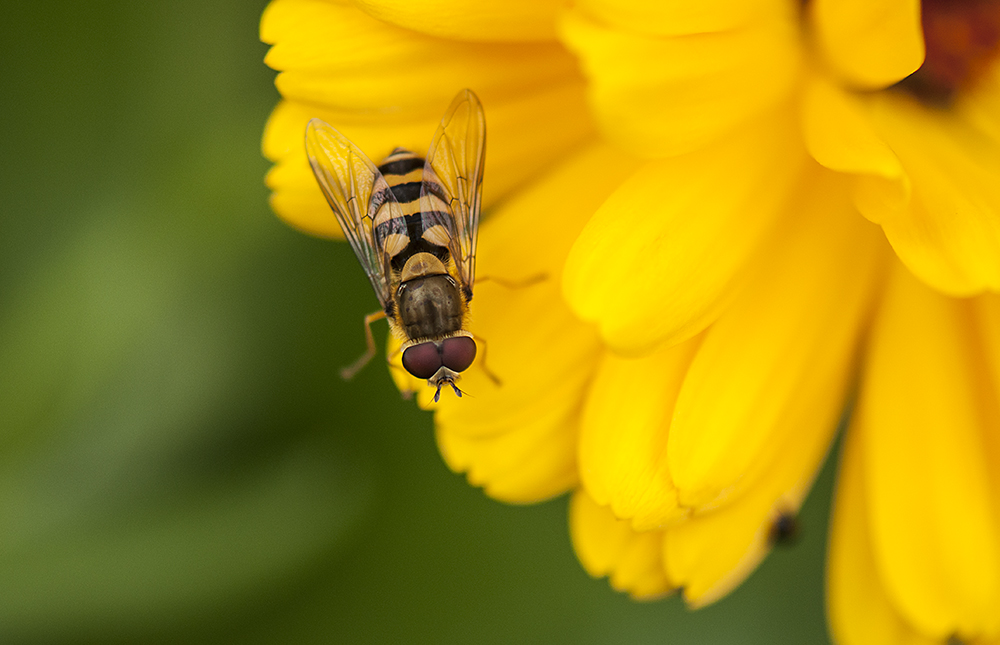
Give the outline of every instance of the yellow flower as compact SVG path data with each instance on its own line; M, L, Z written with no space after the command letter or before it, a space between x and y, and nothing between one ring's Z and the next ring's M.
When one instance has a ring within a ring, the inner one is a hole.
M829 577L831 629L841 643L939 642L953 636L972 642L1000 640L1000 407L1000 132L1000 7L996 2L720 0L697 3L579 0L567 9L557 2L437 2L273 0L261 24L284 99L269 121L263 148L276 165L268 177L274 209L294 226L326 236L339 234L306 165L301 136L308 117L329 120L375 159L399 144L422 151L447 100L461 87L473 87L484 101L490 129L479 274L515 282L543 272L545 282L512 290L495 281L477 285L472 331L487 341L489 367L504 380L499 388L473 366L463 383L474 398L442 400L435 413L438 444L447 463L497 499L527 503L571 491L570 530L584 568L639 598L681 589L692 607L711 602L739 584L767 552L775 519L797 511L830 444L849 392L860 391L846 443L832 533Z

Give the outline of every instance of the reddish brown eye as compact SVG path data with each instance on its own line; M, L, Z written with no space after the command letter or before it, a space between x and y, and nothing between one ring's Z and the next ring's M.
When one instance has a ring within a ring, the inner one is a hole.
M418 378L428 379L432 377L442 365L441 356L436 345L432 342L427 342L407 348L403 353L402 362L404 367L409 373Z
M460 336L456 336L443 341L442 357L444 366L456 372L461 372L468 368L472 363L476 355L477 349L475 342L470 337Z

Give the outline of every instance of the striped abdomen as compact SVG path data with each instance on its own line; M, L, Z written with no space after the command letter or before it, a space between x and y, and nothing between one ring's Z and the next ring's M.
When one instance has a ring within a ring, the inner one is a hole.
M439 196L442 191L433 189L438 185L432 179L429 183L429 193L422 202L421 196L424 179L425 160L409 151L397 147L378 167L401 208L403 222L398 222L399 217L376 222L376 239L386 239L383 247L391 258L391 266L394 271L402 271L407 261L417 253L431 253L447 266L450 255L447 247L449 236L440 223L444 219L450 222L451 215L446 204Z

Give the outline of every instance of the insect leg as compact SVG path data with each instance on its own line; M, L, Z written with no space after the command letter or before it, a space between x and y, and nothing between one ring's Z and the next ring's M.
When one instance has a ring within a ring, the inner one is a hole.
M548 274L542 272L518 281L511 281L487 275L476 279L476 284L481 284L487 282L492 282L509 289L519 289L535 285L548 279Z
M371 328L371 324L386 317L385 311L379 311L367 315L364 320L365 324L365 331L367 350L359 359L349 366L341 369L341 377L346 380L350 379L368 363L374 356L376 352L376 348Z
M485 340L478 336L472 335L473 340L482 345L482 350L480 363L480 367L489 379L498 387L502 386L502 381L488 368L486 364L487 344Z

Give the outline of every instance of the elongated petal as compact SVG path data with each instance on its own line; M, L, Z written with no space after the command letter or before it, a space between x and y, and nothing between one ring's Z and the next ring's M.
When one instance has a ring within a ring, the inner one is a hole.
M439 449L446 464L455 472L465 472L470 485L482 487L487 494L495 499L511 503L534 503L566 492L577 484L578 476L575 457L576 435L574 426L578 415L569 397L580 390L579 383L571 383L575 388L568 392L549 392L555 406L549 414L509 428L504 432L485 437L468 436L437 423L436 435Z
M637 530L661 527L686 515L688 511L679 507L677 491L670 479L665 452L673 405L699 340L695 338L682 344L661 349L641 359L625 359L610 353L605 355L592 385L583 417L579 452L582 483L590 495L598 504L609 507L617 517L630 519Z
M827 64L850 85L868 89L888 87L917 70L924 60L924 47L919 0L815 0L810 3L811 21L819 48Z
M836 642L842 645L940 645L942 639L920 634L903 619L886 592L883 579L870 542L870 510L867 503L864 476L862 440L854 428L845 440L840 463L830 540L827 580L827 596L830 627Z
M806 440L797 445L786 445L790 468L785 468L738 499L715 510L693 515L664 529L663 559L668 578L682 589L685 601L692 608L703 607L723 597L744 581L756 568L770 550L772 526L781 513L797 513L828 444L829 433L802 434L798 436ZM791 448L802 448L802 452L792 452Z
M593 328L577 321L559 297L561 263L587 216L633 168L633 163L607 147L594 145L571 158L501 208L482 228L476 266L480 273L472 306L471 331L485 342L485 363L503 383L498 387L476 366L466 372L460 385L471 395L462 399L443 397L436 414L439 442L447 462L457 470L468 470L471 481L504 500L526 501L548 497L569 487L564 472L575 466L579 416L589 382L602 350ZM549 480L532 470L536 462L545 462ZM515 282L544 278L526 286L503 286L502 281ZM521 485L530 478L531 486ZM525 453L530 448L537 456Z
M865 215L881 225L901 260L919 277L933 287L953 295L970 295L985 290L1000 291L1000 180L1000 141L997 137L1000 116L989 117L974 104L954 112L929 110L907 96L895 94L879 94L872 102L871 114L877 129L901 161L913 187L913 199L902 209L891 200L860 193L858 203Z
M277 213L294 226L315 234L340 237L339 228L317 186L306 158L303 141L305 125L310 118L318 117L334 125L377 162L398 145L423 154L448 102L445 102L428 117L419 112L407 117L355 113L284 101L273 112L264 132L264 155L278 163L268 174L267 185L272 191L272 205ZM582 84L572 81L486 104L489 135L484 185L484 207L488 208L510 192L543 172L557 159L585 139L592 130L585 108Z
M859 175L859 182L866 182L863 190L867 195L877 196L883 207L900 208L906 204L911 194L909 180L898 157L874 128L863 99L821 78L814 78L806 85L803 101L803 130L808 150L815 160L831 170Z
M865 323L877 277L881 250L877 231L850 209L844 178L817 169L800 188L794 220L773 238L760 270L718 321L707 331L678 396L667 446L669 469L683 505L695 507L719 503L723 499L741 494L765 477L774 477L776 469L793 467L783 447L793 434L812 433L828 439L835 425L850 377L851 359Z
M400 112L438 114L441 104L447 105L458 88L471 87L485 103L508 96L511 91L529 91L577 77L575 60L557 44L519 44L465 43L432 37L382 22L349 5L318 3L313 0L278 0L270 5L261 22L262 40L274 43L264 62L281 72L275 82L283 97L334 108L390 115Z
M789 114L782 112L717 144L694 153L647 164L604 203L581 234L567 260L564 293L573 310L583 319L597 323L606 342L621 352L635 354L650 350L654 345L676 343L697 334L716 317L737 284L737 278L781 212L802 159L794 126L788 122Z
M673 0L579 0L573 5L585 14L609 26L620 30L653 35L673 36L726 31L754 22L778 16L789 18L792 9L786 0L704 0L700 2Z
M356 5L374 17L401 27L435 36L463 41L534 41L555 39L555 15L562 4L559 0L423 0L418 3L405 0L353 0Z
M978 332L982 342L981 348L982 356L989 372L992 384L995 389L995 397L1000 402L1000 333L996 333L1000 328L1000 296L989 294L977 297L972 303Z
M674 586L666 577L661 561L662 531L637 532L626 521L618 520L608 509L596 504L584 491L577 491L572 498L570 506L570 532L577 555L586 571L593 577L609 576L611 585L615 590L627 592L637 598L648 598L661 596L673 590Z
M797 25L790 14L754 22L738 29L673 37L659 37L612 28L585 15L581 10L565 13L560 28L561 38L579 57L589 84L589 96L598 125L611 141L640 156L655 158L682 153L699 148L753 119L787 99L799 68L801 51L795 32ZM786 3L788 13L792 12L791 3Z
M1000 634L1000 525L998 518L998 464L1000 460L999 418L996 395L979 347L971 302L950 299L933 292L900 267L895 270L871 340L871 349L857 415L857 427L862 436L872 549L891 601L910 624L922 632L943 638L953 633L994 637Z

